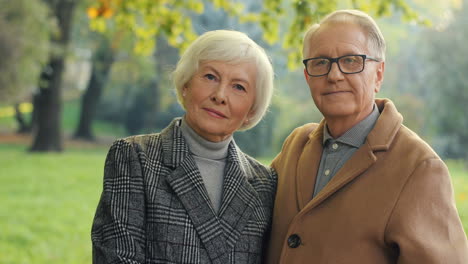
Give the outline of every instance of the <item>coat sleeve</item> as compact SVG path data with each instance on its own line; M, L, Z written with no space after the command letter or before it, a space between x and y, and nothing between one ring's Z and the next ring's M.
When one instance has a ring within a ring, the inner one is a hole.
M468 249L466 236L455 205L453 190L448 170L443 161L437 158L433 158L421 162L410 176L402 190L399 198L389 219L385 234L386 242L396 249L398 253L398 264L419 263L423 264L448 263L454 264L468 263Z
M103 191L98 205L93 223L91 236L92 240L93 264L114 263L143 263L145 259L145 204L143 179L141 166L137 153L130 142L123 140L118 140L112 146L109 151L105 162Z

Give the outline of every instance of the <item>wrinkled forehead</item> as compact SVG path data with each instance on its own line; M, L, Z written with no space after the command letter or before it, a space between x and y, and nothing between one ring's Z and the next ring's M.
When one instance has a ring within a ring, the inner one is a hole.
M342 52L346 53L359 52L367 52L369 49L368 37L364 29L359 25L354 23L332 22L330 23L322 24L307 38L307 49L306 51L309 56L314 55L323 55L319 53L336 52ZM343 56L347 54L339 54Z

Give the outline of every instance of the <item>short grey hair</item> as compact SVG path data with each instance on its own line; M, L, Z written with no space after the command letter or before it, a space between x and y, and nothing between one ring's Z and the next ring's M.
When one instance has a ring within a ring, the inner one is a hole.
M181 57L172 75L173 80L179 104L185 109L185 103L182 94L184 87L198 70L200 63L204 61L221 61L233 64L248 62L254 63L257 69L255 92L255 100L252 107L253 115L246 124L242 125L238 130L246 130L255 126L262 118L265 114L270 104L273 93L273 82L274 74L272 65L269 58L263 48L257 44L245 34L241 32L229 30L215 30L206 32L197 38L187 49Z
M368 34L369 46L370 51L377 53L371 55L382 61L385 61L386 44L383 35L380 30L377 24L372 17L365 13L361 11L357 10L339 10L329 14L325 17L318 23L311 26L307 31L304 37L303 46L303 58L306 59L309 54L309 50L310 42L315 32L323 25L341 23L351 23L355 24L359 26Z

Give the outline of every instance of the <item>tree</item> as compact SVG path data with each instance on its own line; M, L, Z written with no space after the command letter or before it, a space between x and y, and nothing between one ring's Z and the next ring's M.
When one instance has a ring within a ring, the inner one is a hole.
M97 38L97 47L93 55L91 76L86 89L82 97L82 102L81 104L79 122L73 137L88 140L94 140L94 136L91 129L92 123L95 117L97 107L104 87L107 81L111 67L115 59L115 49L111 44L109 39L104 34L98 34L94 37Z
M53 15L56 17L58 26L58 33L53 37L52 41L55 46L55 49L50 56L47 66L42 70L38 92L34 97L34 107L37 117L33 143L30 149L32 151L62 151L63 145L60 120L62 108L61 98L62 94L61 90L62 74L64 70L64 66L65 56L70 37L71 26L74 10L78 0L43 0L48 4Z
M251 22L260 24L264 32L263 37L270 44L276 42L283 36L281 40L288 56L288 65L292 68L299 65L301 60L300 50L302 38L300 37L308 26L330 12L343 7L360 9L378 17L390 15L394 11L401 11L403 19L427 23L427 21L418 17L405 1L377 0L353 0L340 4L336 1L322 0L309 1L297 0L292 1L286 0L263 0L263 10L254 13L246 12L242 1L215 0L195 1L197 0L177 1L163 0L159 1L149 0L99 0L89 11L93 18L92 26L95 30L104 31L110 27L124 28L134 33L136 39L134 49L136 53L150 54L155 47L156 35L165 34L170 44L183 51L197 36L193 29L191 18L194 13L201 14L207 5L211 4L226 11L229 15L238 17L241 22ZM281 23L291 21L290 16L293 21L286 27Z
M4 0L0 0L0 42L0 102L12 103L25 98L34 89L41 70L47 59L47 55L49 50L49 38L53 27L53 23L48 17L47 8L43 3L38 0L20 0L14 1Z
M468 97L468 61L465 59L468 55L466 44L468 40L468 30L467 26L468 20L468 1L465 0L463 9L455 10L450 17L452 18L445 28L435 28L426 32L423 36L421 46L426 46L423 65L427 65L428 77L425 81L425 87L431 94L430 101L428 101L430 119L439 139L436 144L444 157L451 158L463 158L468 161L468 155L466 151L468 147L468 119L466 113Z

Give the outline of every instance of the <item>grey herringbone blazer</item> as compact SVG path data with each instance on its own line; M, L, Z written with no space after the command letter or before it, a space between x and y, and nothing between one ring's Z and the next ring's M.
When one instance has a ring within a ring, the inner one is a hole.
M116 141L110 149L105 163L103 192L97 209L92 228L93 256L93 263L218 263L222 264L237 263L261 263L264 241L269 231L277 178L276 173L240 151L233 140L229 146L223 188L222 204L217 216L213 208L199 171L179 128L180 119L176 119L159 134L136 136Z

